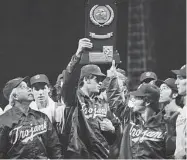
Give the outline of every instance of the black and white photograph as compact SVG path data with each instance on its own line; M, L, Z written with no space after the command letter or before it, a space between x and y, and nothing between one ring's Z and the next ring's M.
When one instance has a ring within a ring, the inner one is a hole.
M0 0L0 71L1 75L0 82L0 159L187 159L187 88L186 65L186 0Z

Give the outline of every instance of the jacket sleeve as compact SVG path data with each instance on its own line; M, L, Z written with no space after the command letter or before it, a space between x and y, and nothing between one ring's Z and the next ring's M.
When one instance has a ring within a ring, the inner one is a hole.
M74 98L76 91L77 81L76 81L78 77L77 74L77 72L75 72L79 66L80 57L78 57L75 55L73 55L70 62L68 64L65 71L64 72L63 84L61 92L61 95L64 102L67 106L71 106L72 104L72 100L73 102Z
M165 139L166 145L166 158L173 159L174 154L176 147L176 136L174 130L175 130L173 126L172 128L171 122L167 121L166 124L166 141Z
M112 78L107 77L108 79L108 85L106 90L107 96L108 101L110 109L120 120L120 121L124 121L125 120L126 122L128 118L129 120L130 114L129 116L130 111L128 105L127 107L126 102L123 102L123 99L121 95L121 91L118 83L117 77L110 77Z
M7 127L3 127L1 124L0 129L0 153L3 153L0 155L4 154L2 155L6 155L7 151L7 146L8 148L7 144L8 146L8 131ZM2 156L1 158L3 158Z
M46 136L47 145L46 147L48 155L50 159L59 159L63 158L62 153L61 145L58 138L56 131L53 126L49 119L48 118L47 125L47 138Z

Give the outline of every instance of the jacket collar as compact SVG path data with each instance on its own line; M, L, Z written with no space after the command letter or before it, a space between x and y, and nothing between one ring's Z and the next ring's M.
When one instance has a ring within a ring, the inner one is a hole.
M158 112L160 113L156 114L149 118L147 122L145 122L145 127L153 128L151 127L157 127L164 123L163 118L163 113L162 112Z

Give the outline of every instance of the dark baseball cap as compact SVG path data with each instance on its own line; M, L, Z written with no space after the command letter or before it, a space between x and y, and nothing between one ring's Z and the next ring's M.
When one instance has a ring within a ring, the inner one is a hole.
M140 77L140 82L144 82L146 79L150 79L157 80L157 75L153 72L143 72Z
M36 83L42 82L48 84L49 86L49 83L50 85L49 80L45 74L38 74L30 78L30 84L32 85Z
M175 83L176 79L172 78L168 78L164 81L162 82L164 83L170 88L173 90L178 91L177 86Z
M82 78L89 75L92 75L104 77L107 76L101 72L101 70L97 65L89 64L90 65L86 65L81 68L80 78Z
M5 87L3 89L3 94L6 99L9 100L9 97L13 89L17 87L22 81L28 81L29 77L28 76L23 78L22 77L18 77L8 81L5 85Z
M156 85L152 84L142 84L136 91L132 92L131 91L131 95L133 95L137 97L146 97L151 101L158 102L160 97L160 91L158 87Z
M179 75L183 77L186 77L186 65L184 65L178 70L172 70L173 73L177 75Z

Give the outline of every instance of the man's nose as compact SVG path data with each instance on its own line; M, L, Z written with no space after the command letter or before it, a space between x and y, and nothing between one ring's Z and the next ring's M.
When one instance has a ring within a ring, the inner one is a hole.
M102 82L97 83L101 86L102 84Z
M30 87L27 87L28 91L31 92L32 91Z
M179 80L178 81L178 77L175 82L176 86L177 85Z
M39 94L43 94L43 90L41 89L39 89Z

